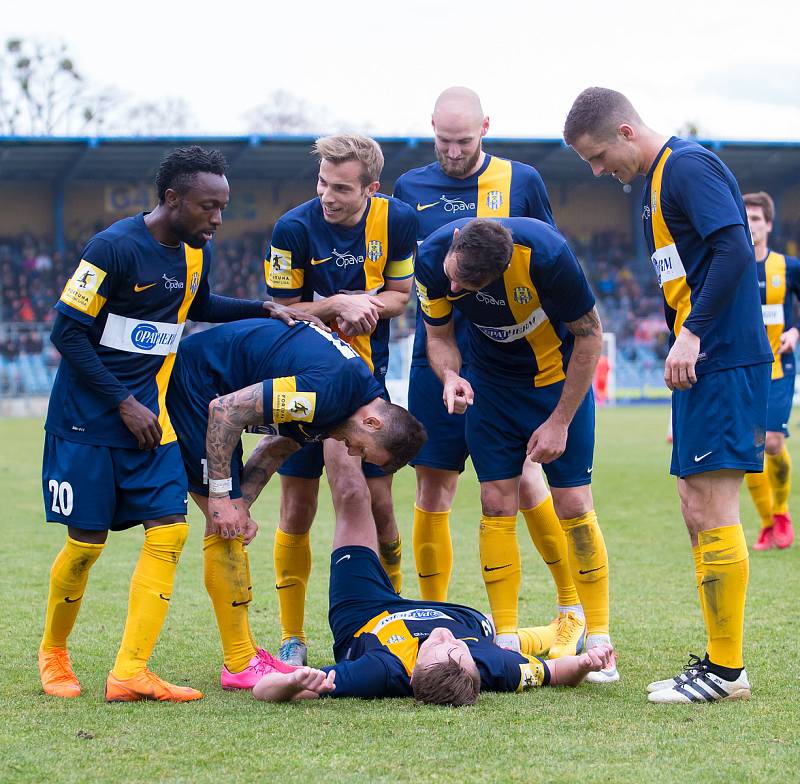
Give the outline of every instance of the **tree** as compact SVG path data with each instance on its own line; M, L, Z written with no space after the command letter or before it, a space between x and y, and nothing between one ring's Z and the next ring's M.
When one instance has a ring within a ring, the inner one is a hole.
M194 117L188 105L183 98L167 98L160 102L145 102L126 107L122 113L120 132L127 135L139 136L154 135L162 135L173 136L192 133L192 127L196 125Z
M270 94L267 101L249 111L245 117L249 132L263 134L306 134L313 135L321 132L324 124L320 116L320 112L302 99L284 90L276 90Z
M4 49L0 54L0 133L11 135L43 135L85 133L99 128L116 99L112 91L91 89L77 69L64 44L49 44L13 38L6 41Z

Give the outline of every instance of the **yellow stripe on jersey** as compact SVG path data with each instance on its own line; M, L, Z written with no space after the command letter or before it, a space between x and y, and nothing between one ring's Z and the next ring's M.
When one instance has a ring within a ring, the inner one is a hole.
M655 252L653 256L653 261L657 268L666 302L676 313L673 331L676 337L691 310L691 292L687 284L685 269L672 236L666 224L660 199L662 188L663 169L672 151L668 146L664 151L654 171L651 183L651 213Z
M100 295L98 291L101 284L106 276L106 271L83 259L79 264L74 274L67 282L59 300L67 305L92 317L96 317L106 302L106 298Z
M429 299L427 288L417 279L415 283L420 305L424 313L432 318L438 319L445 318L451 315L453 307L451 303L447 297Z
M364 274L365 278L365 292L375 293L381 290L385 284L384 271L387 264L388 248L388 225L389 203L387 199L375 196L371 196L364 234L365 252ZM371 334L350 337L339 335L366 363L371 371L375 371L372 355Z
M506 300L516 324L523 324L531 318L536 310L541 309L541 302L530 275L531 259L531 251L529 247L515 244L510 264L503 276L506 293ZM542 311L542 321L525 336L535 356L538 369L534 379L534 386L539 388L565 379L561 350L562 342L546 314Z
M183 300L178 311L176 323L181 324L185 322L191 305L198 290L203 268L203 251L184 244L186 267L186 274ZM156 382L158 390L158 398L159 424L162 430L161 445L174 442L177 438L168 413L165 400L169 382L177 354L173 352L166 356L162 365L156 376Z
M304 281L304 270L292 267L292 251L277 248L271 245L269 258L265 260L265 276L268 287L278 289L295 290L303 287Z
M478 178L478 197L476 211L477 217L509 217L512 170L512 165L510 161L498 158L492 157L486 169Z
M374 634L379 640L386 647L400 660L409 676L415 666L419 647L418 640L412 634L403 620L397 619L386 624L380 625L380 621L389 616L389 612L385 611L379 615L372 618L353 635L358 637L365 633Z
M365 227L365 260L366 290L370 291L374 288L380 288L383 283L383 273L388 255L388 225L389 203L387 199L375 196L371 196L370 204Z
M384 277L387 279L405 279L413 275L414 271L413 256L410 256L405 259L388 262L384 271Z
M784 303L786 295L786 257L771 250L765 262L765 304L762 308L762 314L771 348L773 353L772 380L782 378L784 374L780 355L778 351L780 344L780 338L785 328L784 319Z

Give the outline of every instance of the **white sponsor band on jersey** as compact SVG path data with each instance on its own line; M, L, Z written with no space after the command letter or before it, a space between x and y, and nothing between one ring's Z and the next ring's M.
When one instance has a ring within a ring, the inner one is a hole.
M536 329L549 318L541 307L534 310L531 314L523 323L510 326L486 326L475 324L476 328L492 340L501 343L507 343L515 341L524 337Z
M659 284L662 288L664 283L681 278L686 276L686 272L679 253L674 243L658 249L652 254L651 259Z
M454 620L450 616L445 613L435 609L430 608L418 608L391 614L381 619L369 630L372 634L377 635L379 631L389 624L398 621L414 621Z
M784 308L782 304L772 304L770 305L762 305L762 311L763 321L765 325L784 325Z
M129 318L110 313L100 340L100 344L110 348L132 353L166 356L177 351L184 324L178 324Z

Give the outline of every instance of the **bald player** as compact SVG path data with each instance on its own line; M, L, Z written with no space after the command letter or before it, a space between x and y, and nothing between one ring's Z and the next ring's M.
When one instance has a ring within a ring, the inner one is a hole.
M483 151L482 140L489 128L489 118L485 115L477 93L465 87L449 87L437 98L432 117L437 162L405 173L395 183L394 196L416 209L419 225L418 240L421 244L433 231L456 219L468 217L535 217L555 227L546 189L538 171L526 164L500 159ZM464 416L450 413L438 403L444 391L428 362L426 331L419 306L409 387L409 407L430 433L428 442L413 462L417 483L413 533L413 545L422 598L445 602L453 564L449 517L459 477L468 455ZM557 591L556 641L550 656L574 654L581 646L585 630L583 610L569 566L568 545L539 466L527 460L520 487L520 507L536 547L551 572ZM480 551L484 568L493 551L510 541L516 551L516 518L505 520L482 520L480 531ZM470 359L466 319L455 310L456 335L467 373ZM506 604L516 606L519 565L507 577Z

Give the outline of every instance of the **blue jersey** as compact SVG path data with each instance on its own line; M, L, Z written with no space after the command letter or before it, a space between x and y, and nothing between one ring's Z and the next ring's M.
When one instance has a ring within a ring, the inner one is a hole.
M177 248L167 247L157 242L146 227L143 214L118 221L90 240L74 273L68 281L56 306L58 311L89 327L89 339L102 363L137 400L158 415L163 444L177 440L164 404L167 388L182 330L194 300L208 299L209 287L210 248L195 249L183 244ZM45 427L48 432L70 440L89 444L137 449L139 443L121 420L117 405L93 391L78 377L69 363L62 359L52 389Z
M582 317L594 308L595 300L581 267L562 235L549 225L533 218L502 218L498 221L512 233L514 246L511 262L502 277L479 291L452 293L443 265L451 243L454 229L463 227L470 219L457 220L435 231L421 246L416 267L417 289L424 320L429 324L441 325L450 322L454 308L462 312L468 321L472 370L495 384L510 386L545 386L564 380L574 338L564 325Z
M407 600L398 597L396 602L387 601L384 610L367 621L353 636L343 651L337 652L337 664L322 670L336 669L336 689L330 697L400 697L412 695L410 677L415 665L420 644L426 640L435 627L446 627L456 637L466 642L479 670L482 690L516 692L542 684L546 678L544 665L539 660L499 647L493 643L493 629L487 617L472 608L453 604Z
M709 237L722 228L740 225L747 227L746 212L739 187L733 175L717 156L697 143L672 137L658 154L647 176L643 194L642 215L645 238L664 297L666 319L674 340L689 315L706 279L713 253ZM727 306L702 338L696 371L700 374L733 367L773 361L759 311L759 298L755 259L753 255Z
M300 443L320 440L363 405L382 395L383 390L369 370L350 347L333 336L305 322L290 327L274 319L251 319L229 323L188 337L182 343L168 400L169 407L185 406L187 399L202 401L200 410L204 412L212 399L263 382L264 425L253 431L289 437Z
M323 215L320 200L315 198L285 213L275 225L265 269L268 293L277 298L300 297L303 302L345 293L363 293L376 294L382 290L387 280L401 280L413 276L413 257L416 244L417 223L415 214L408 206L392 198L377 194L370 198L363 217L355 227L345 227L327 223ZM345 338L378 376L385 376L388 359L389 319L381 319L372 334Z
M486 154L484 163L475 174L461 180L446 175L438 162L406 172L395 183L394 196L416 209L419 222L417 239L420 243L438 228L457 219L467 217L531 217L555 225L545 185L537 170L528 165L499 158ZM418 305L412 365L427 365L426 334L421 311ZM465 363L469 362L469 350L466 322L459 313L455 313L455 324L457 340Z
M763 321L766 327L767 335L773 355L772 380L780 379L789 374L794 374L794 354L790 351L779 355L780 338L782 334L793 326L800 328L799 324L793 323L793 300L800 301L800 262L797 258L769 251L767 256L757 264L757 270L761 299Z

